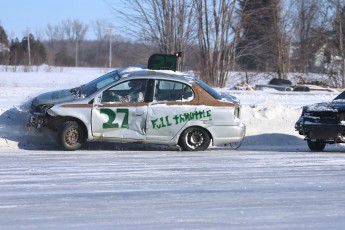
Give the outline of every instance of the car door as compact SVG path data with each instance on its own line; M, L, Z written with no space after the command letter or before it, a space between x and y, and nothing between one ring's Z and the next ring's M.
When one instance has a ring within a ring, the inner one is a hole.
M148 105L148 102L145 102L145 97L148 80L144 79L143 81L142 96L133 96L136 89L131 88L131 85L138 79L122 82L103 91L99 96L95 98L92 111L92 134L95 139L125 139L144 140L146 131L146 121ZM130 100L135 98L136 101Z
M177 81L163 80L156 80L154 90L153 102L149 104L147 115L147 140L153 139L165 141L170 140L182 129L194 114L197 106L193 104L194 94L192 88L188 85Z

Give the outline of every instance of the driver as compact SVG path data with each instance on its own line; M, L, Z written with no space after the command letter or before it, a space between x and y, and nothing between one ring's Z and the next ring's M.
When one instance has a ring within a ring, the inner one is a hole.
M131 88L129 93L126 97L125 95L126 100L124 101L131 102L143 102L144 100L144 96L145 80L139 79L137 80L133 80L129 82L129 85Z
M128 82L128 85L130 88L127 95L123 96L116 94L115 91L111 90L109 97L109 98L104 99L104 101L108 101L113 102L111 101L126 102L143 102L144 100L144 94L146 86L146 80L144 79L136 79Z

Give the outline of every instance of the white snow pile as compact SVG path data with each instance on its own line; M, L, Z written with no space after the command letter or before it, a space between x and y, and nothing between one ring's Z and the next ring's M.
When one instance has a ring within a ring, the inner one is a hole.
M19 71L15 72L6 70L0 67L0 149L56 149L55 138L51 133L40 133L26 127L30 100L37 95L44 92L55 90L75 87L88 82L93 79L105 73L110 71L110 69L87 68L55 68L45 66L30 72L25 72ZM217 89L223 93L232 94L240 99L242 106L241 117L247 128L246 137L241 147L250 149L261 148L265 148L269 149L275 146L286 146L295 150L306 145L302 138L294 129L294 125L300 115L302 106L319 102L331 101L338 93L321 91L319 92L281 92L272 90L266 91L248 91L230 90L227 88ZM234 79L230 79L227 85L234 85ZM124 148L129 145L115 145ZM231 148L229 145L224 148Z
M285 145L290 145L299 141L300 137L294 129L294 125L301 113L301 109L298 107L285 106L278 102L280 101L275 101L268 99L257 103L249 105L244 105L242 112L242 119L246 125L247 129L247 136L245 140L245 144L253 146L254 145L266 146Z

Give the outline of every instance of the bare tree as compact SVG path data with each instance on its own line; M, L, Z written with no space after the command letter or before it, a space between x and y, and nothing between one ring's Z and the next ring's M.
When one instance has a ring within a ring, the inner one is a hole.
M277 1L272 1L270 6L273 16L273 39L272 39L275 51L276 66L275 69L280 79L286 79L286 75L288 70L289 48L289 40L290 40L284 32L284 24L282 20L282 6L280 0L275 0Z
M296 14L291 16L294 18L293 25L295 29L296 34L295 38L298 43L299 50L296 65L297 70L304 73L309 73L313 65L314 56L317 51L322 45L322 40L320 35L317 31L320 26L319 23L320 23L321 11L323 7L323 1L317 0L295 0Z
M78 20L74 20L73 23L73 32L75 37L76 49L76 66L78 66L78 51L80 43L84 40L86 34L88 29L88 27L87 25L83 23Z
M195 0L129 0L125 2L129 8L133 10L126 14L126 13L119 11L117 7L112 7L118 16L120 14L125 17L129 25L128 30L134 27L135 33L132 34L140 40L145 41L158 46L159 52L169 54L180 51L183 52L187 52L188 46L190 44L190 40L193 36L193 16Z
M56 53L55 49L56 43L58 39L57 38L56 26L54 27L53 25L49 24L48 24L45 30L46 36L47 36L48 46L48 63L51 64L55 64L53 60Z
M106 43L109 42L109 64L108 62L109 67L111 67L112 53L112 31L113 27L111 23L104 19L97 19L92 23L92 27L95 35L96 36L97 48L95 57L98 59L102 59L101 62L106 62L104 52L102 56L101 52L105 50L106 50Z
M106 41L109 35L109 30L112 26L113 27L111 23L104 19L96 19L92 24L92 28L96 37L97 41Z
M345 16L345 1L343 0L333 0L329 2L332 4L335 10L334 27L336 34L336 35L334 40L338 49L338 54L341 58L341 63L340 67L341 71L341 82L342 88L345 88L345 22L344 24Z
M67 37L67 38L70 42L75 43L75 65L77 68L78 64L78 60L79 48L80 44L84 39L88 29L88 26L80 21L75 19L74 21L70 20L64 21L62 22L62 26L64 33Z
M60 24L54 27L54 35L56 36L57 40L63 41L65 40L67 35L66 36L65 29L67 26L65 21L62 21Z
M49 43L51 48L55 47L54 46L54 44L56 37L56 33L54 29L54 25L53 27L51 24L48 24L45 31Z
M213 86L224 87L227 79L227 74L232 68L232 62L234 62L234 46L238 31L238 22L235 17L235 9L237 2L236 0L228 1L230 0L213 0L211 4L206 0L197 0L196 3L197 11L198 33L198 41L201 59L200 74L204 81Z

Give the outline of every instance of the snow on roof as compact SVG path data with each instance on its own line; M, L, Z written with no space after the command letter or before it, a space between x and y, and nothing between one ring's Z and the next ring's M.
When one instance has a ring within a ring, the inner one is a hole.
M192 77L192 76L187 73L179 72L180 71L164 70L154 70L148 69L145 67L132 66L121 69L119 69L119 73L121 76L121 78L127 77L133 74L140 75L146 75L151 74L149 75L161 74L173 76L184 76L193 78Z
M144 67L136 66L130 66L125 68L119 69L119 74L122 76L120 77L125 77L134 72L140 71L145 69Z

